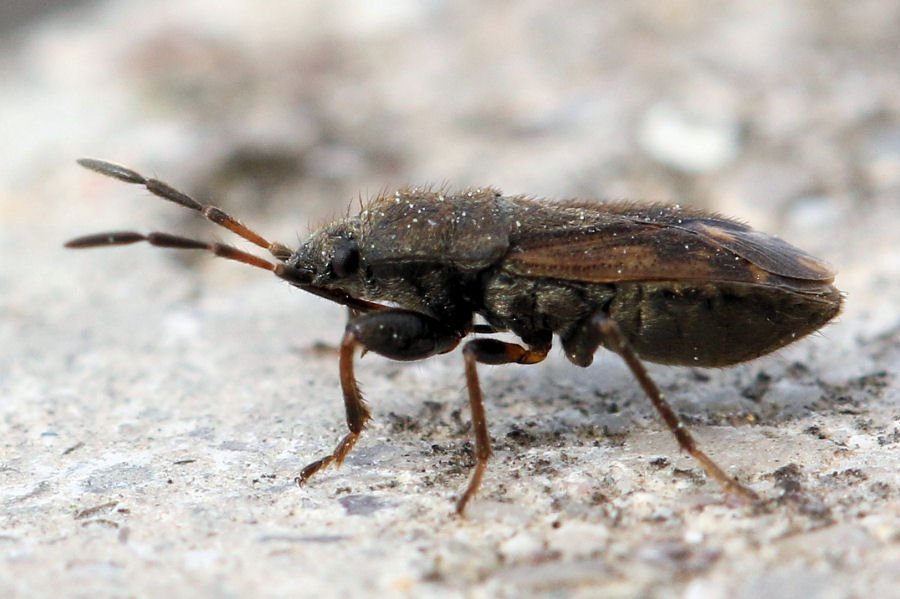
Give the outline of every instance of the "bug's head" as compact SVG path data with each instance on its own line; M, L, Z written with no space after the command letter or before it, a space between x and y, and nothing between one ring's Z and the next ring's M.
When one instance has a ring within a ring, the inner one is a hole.
M316 232L301 245L283 264L276 272L282 278L298 286L325 289L337 289L352 295L360 295L364 287L364 282L361 272L361 263L358 239L358 229L352 219L336 222Z

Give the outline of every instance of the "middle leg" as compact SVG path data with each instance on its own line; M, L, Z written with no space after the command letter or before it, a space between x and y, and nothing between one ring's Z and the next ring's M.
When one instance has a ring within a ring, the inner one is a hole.
M491 451L490 438L486 420L482 394L477 373L476 362L495 365L512 363L529 364L537 363L545 359L550 349L550 340L549 335L546 342L529 348L513 343L504 342L494 339L477 339L466 343L463 349L466 379L475 439L475 449L476 465L467 488L458 501L456 507L457 514L462 515L467 504L476 493L481 483Z

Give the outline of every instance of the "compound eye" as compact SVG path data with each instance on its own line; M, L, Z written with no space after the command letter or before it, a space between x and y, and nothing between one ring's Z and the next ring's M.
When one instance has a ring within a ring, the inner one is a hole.
M359 264L359 251L357 243L353 240L341 240L335 245L333 257L331 263L331 269L335 276L339 278L343 278L352 275L358 270Z

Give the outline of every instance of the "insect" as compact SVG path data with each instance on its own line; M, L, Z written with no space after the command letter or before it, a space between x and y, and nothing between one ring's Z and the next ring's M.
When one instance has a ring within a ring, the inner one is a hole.
M201 250L271 272L296 287L350 308L350 316L340 345L339 372L349 430L331 453L305 467L295 479L300 486L329 465L339 466L356 443L371 417L353 372L357 351L372 351L390 359L409 361L449 352L471 334L514 333L521 344L481 336L464 342L462 353L475 442L475 464L471 478L455 507L460 515L478 490L492 451L476 364L535 364L547 357L555 334L572 364L587 368L600 346L619 354L679 443L726 492L754 501L758 495L726 473L704 453L649 376L641 360L673 365L720 367L747 361L778 349L822 327L840 312L843 294L833 286L834 273L824 262L785 242L730 219L696 210L658 204L537 201L523 196L505 196L490 187L456 193L412 187L373 199L357 215L337 220L316 231L296 251L266 239L216 207L202 203L162 182L109 162L81 158L79 164L100 174L144 187L155 195L190 209L269 252L275 262L221 243L208 243L165 233L109 232L72 239L66 247L85 248L146 242L159 247Z

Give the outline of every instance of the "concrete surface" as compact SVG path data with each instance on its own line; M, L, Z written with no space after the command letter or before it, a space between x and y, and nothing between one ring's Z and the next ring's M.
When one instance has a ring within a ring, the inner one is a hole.
M900 597L900 429L897 422L900 182L900 8L896 2L756 2L518 3L212 2L101 2L39 21L4 40L0 57L0 257L0 595L7 597L365 597ZM451 504L468 480L471 450L460 354L404 365L366 355L357 370L376 419L345 466L298 490L291 481L300 468L333 447L344 429L335 350L345 319L341 309L240 265L140 246L78 253L61 249L66 238L109 229L163 230L227 241L230 235L135 188L82 171L73 160L84 155L113 159L216 201L272 237L290 244L361 198L402 183L500 186L505 192L557 197L623 197L691 203L744 219L833 262L848 300L842 317L819 334L753 363L717 372L652 366L651 371L710 455L766 498L759 507L731 503L677 447L617 358L605 353L586 371L570 366L557 351L542 366L481 368L495 457L466 519L454 517Z

